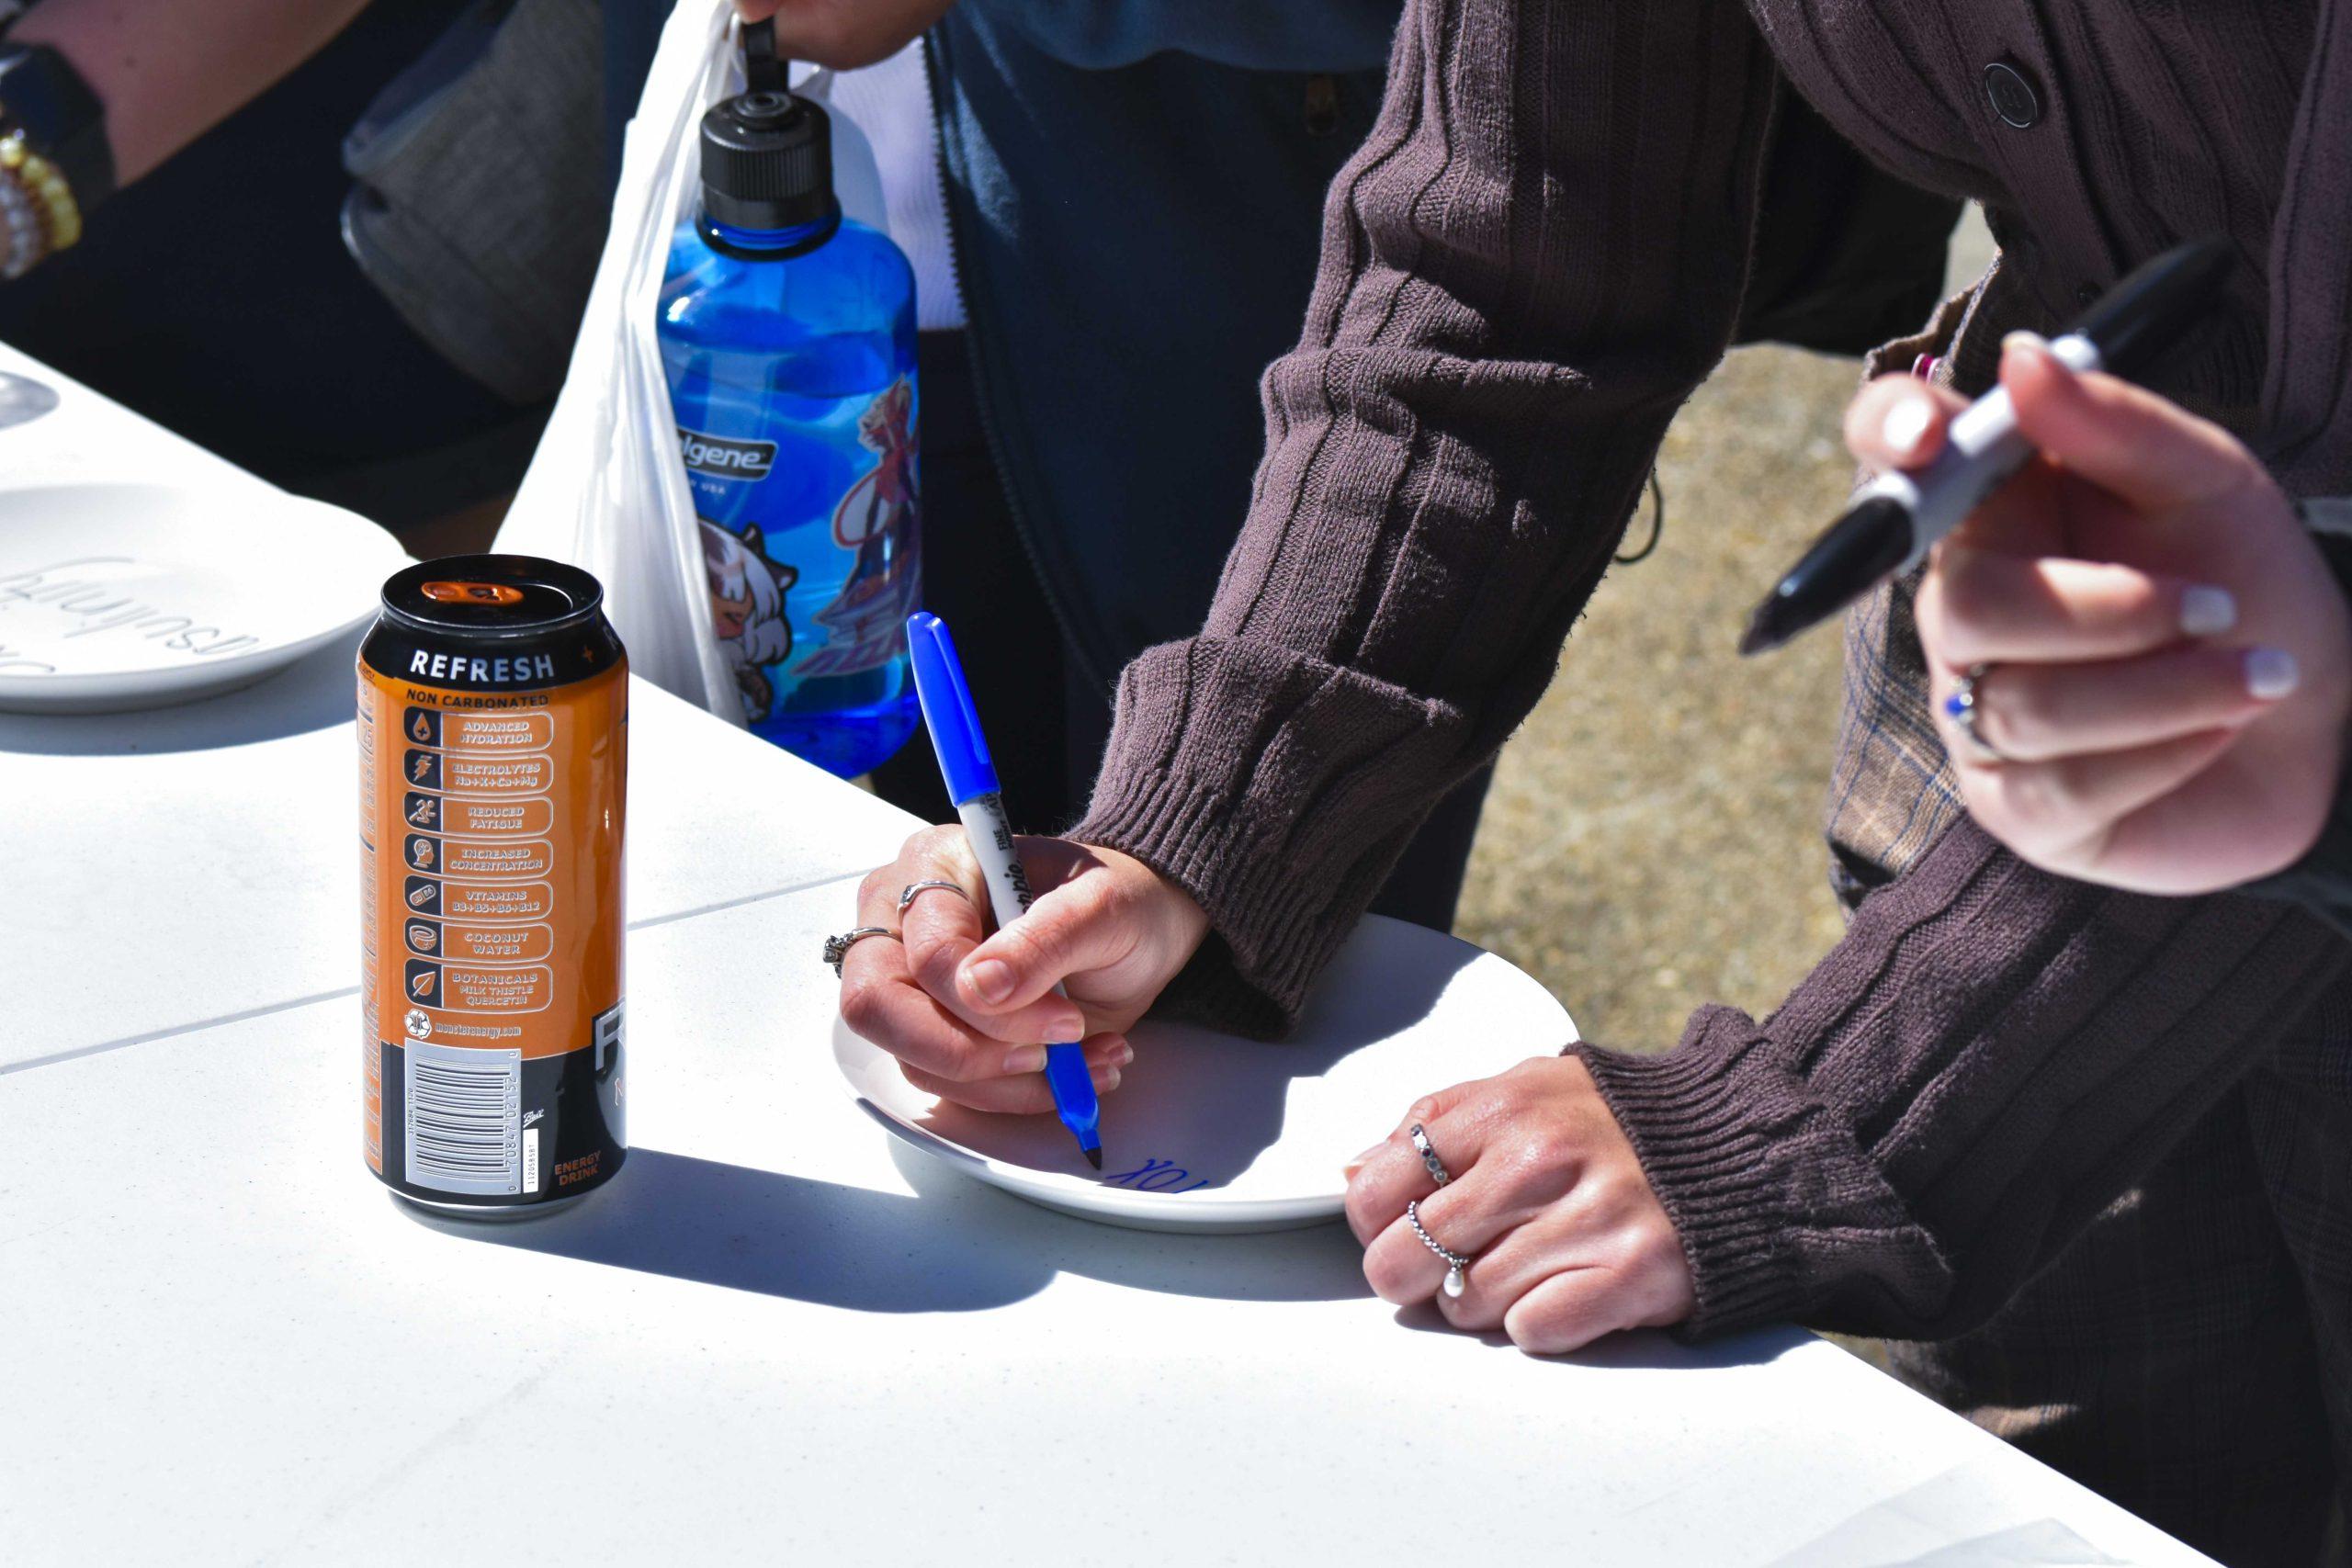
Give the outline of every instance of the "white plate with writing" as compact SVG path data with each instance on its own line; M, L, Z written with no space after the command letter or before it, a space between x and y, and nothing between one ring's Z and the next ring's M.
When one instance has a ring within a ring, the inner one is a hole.
M1293 1036L1263 1043L1185 1025L1145 1022L1129 1035L1136 1055L1102 1107L1103 1172L1092 1173L1070 1135L1052 1116L1009 1117L967 1111L912 1088L888 1055L835 1021L835 1058L855 1095L889 1131L925 1154L1044 1206L1105 1223L1148 1230L1227 1232L1278 1230L1318 1224L1341 1215L1345 1161L1390 1133L1416 1099L1461 1081L1495 1075L1530 1057L1555 1055L1577 1037L1569 1014L1539 983L1506 961L1442 932L1368 915L1324 973Z
M254 484L187 485L96 483L0 490L0 709L25 712L108 712L171 705L250 684L366 621L374 612L382 581L409 559L394 536L354 513Z

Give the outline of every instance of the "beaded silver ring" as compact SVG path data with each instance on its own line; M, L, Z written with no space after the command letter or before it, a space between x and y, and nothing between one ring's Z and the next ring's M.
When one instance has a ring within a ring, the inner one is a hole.
M1415 1122L1408 1130L1408 1136L1435 1185L1442 1188L1449 1184L1453 1178L1435 1150L1422 1125Z
M1451 1250L1433 1238L1422 1224L1418 1213L1418 1200L1408 1202L1407 1216L1409 1224L1423 1245L1447 1263L1449 1270L1442 1286L1443 1293L1452 1299L1463 1296L1465 1287L1464 1271L1471 1259L1469 1256Z

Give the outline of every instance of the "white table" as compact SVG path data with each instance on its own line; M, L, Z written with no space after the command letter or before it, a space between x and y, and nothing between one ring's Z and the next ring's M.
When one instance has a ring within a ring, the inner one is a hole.
M208 701L152 713L66 717L0 715L0 978L39 977L0 1018L0 1068L110 1048L310 999L355 994L358 858L353 732L356 636L254 687ZM890 859L910 826L903 814L639 682L633 691L627 909L639 927L853 874ZM60 407L30 424L0 432L0 483L39 484L120 472L209 483L260 481L2 345L0 367L60 387Z
M61 718L0 715L0 974L38 977L0 1021L0 1067L106 1049L314 998L356 994L358 863L353 712L355 638L246 691L163 713ZM634 927L853 875L892 858L910 826L903 814L639 681L631 693L630 818L625 899Z
M0 1560L14 1564L144 1562L1371 1562L1801 1564L2203 1560L1822 1342L1783 1332L1695 1349L1640 1336L1554 1362L1397 1316L1365 1293L1343 1230L1205 1240L1116 1231L1035 1210L899 1148L848 1100L829 1055L831 983L815 958L821 935L848 925L854 881L910 824L869 798L641 687L632 725L631 1156L611 1188L571 1213L507 1226L426 1221L385 1195L358 1158L347 649L202 712L130 719L0 722Z

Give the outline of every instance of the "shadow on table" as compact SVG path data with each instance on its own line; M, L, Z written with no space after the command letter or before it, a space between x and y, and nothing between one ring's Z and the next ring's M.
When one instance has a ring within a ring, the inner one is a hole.
M1372 1294L1361 1273L1361 1247L1338 1222L1297 1229L1257 1234L1200 1235L1142 1231L1104 1224L1050 1211L956 1171L904 1145L893 1145L889 1157L925 1207L944 1216L943 1224L990 1235L994 1246L1014 1247L1058 1270L1154 1292L1213 1299L1270 1301L1325 1301L1366 1298Z
M362 633L355 630L251 686L204 700L164 708L113 714L0 714L0 752L75 755L153 754L201 750L270 740L339 725L352 719L355 706L355 662Z
M904 1168L919 1191L908 1197L639 1147L610 1189L571 1211L524 1222L480 1223L442 1218L403 1206L418 1222L453 1235L718 1286L866 1312L978 1311L1023 1300L1065 1270L1142 1290L1227 1299L1312 1301L1363 1295L1352 1239L1333 1226L1265 1235L1193 1237L1117 1230L1051 1213L910 1157Z
M1560 1364L1593 1369L1657 1371L1703 1371L1769 1363L1816 1339L1812 1333L1792 1326L1779 1326L1695 1343L1684 1343L1659 1330L1632 1330L1611 1334L1577 1352L1563 1356L1526 1356L1530 1365ZM1394 1321L1406 1329L1474 1338L1495 1349L1516 1349L1500 1330L1470 1334L1449 1324L1432 1303L1420 1303L1396 1311Z

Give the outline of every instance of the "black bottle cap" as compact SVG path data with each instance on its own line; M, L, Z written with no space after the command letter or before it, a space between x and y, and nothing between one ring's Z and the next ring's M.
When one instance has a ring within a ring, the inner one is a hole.
M775 231L820 222L834 214L830 121L823 107L783 90L754 90L722 100L706 112L701 122L701 169L704 211L715 222L743 229Z

